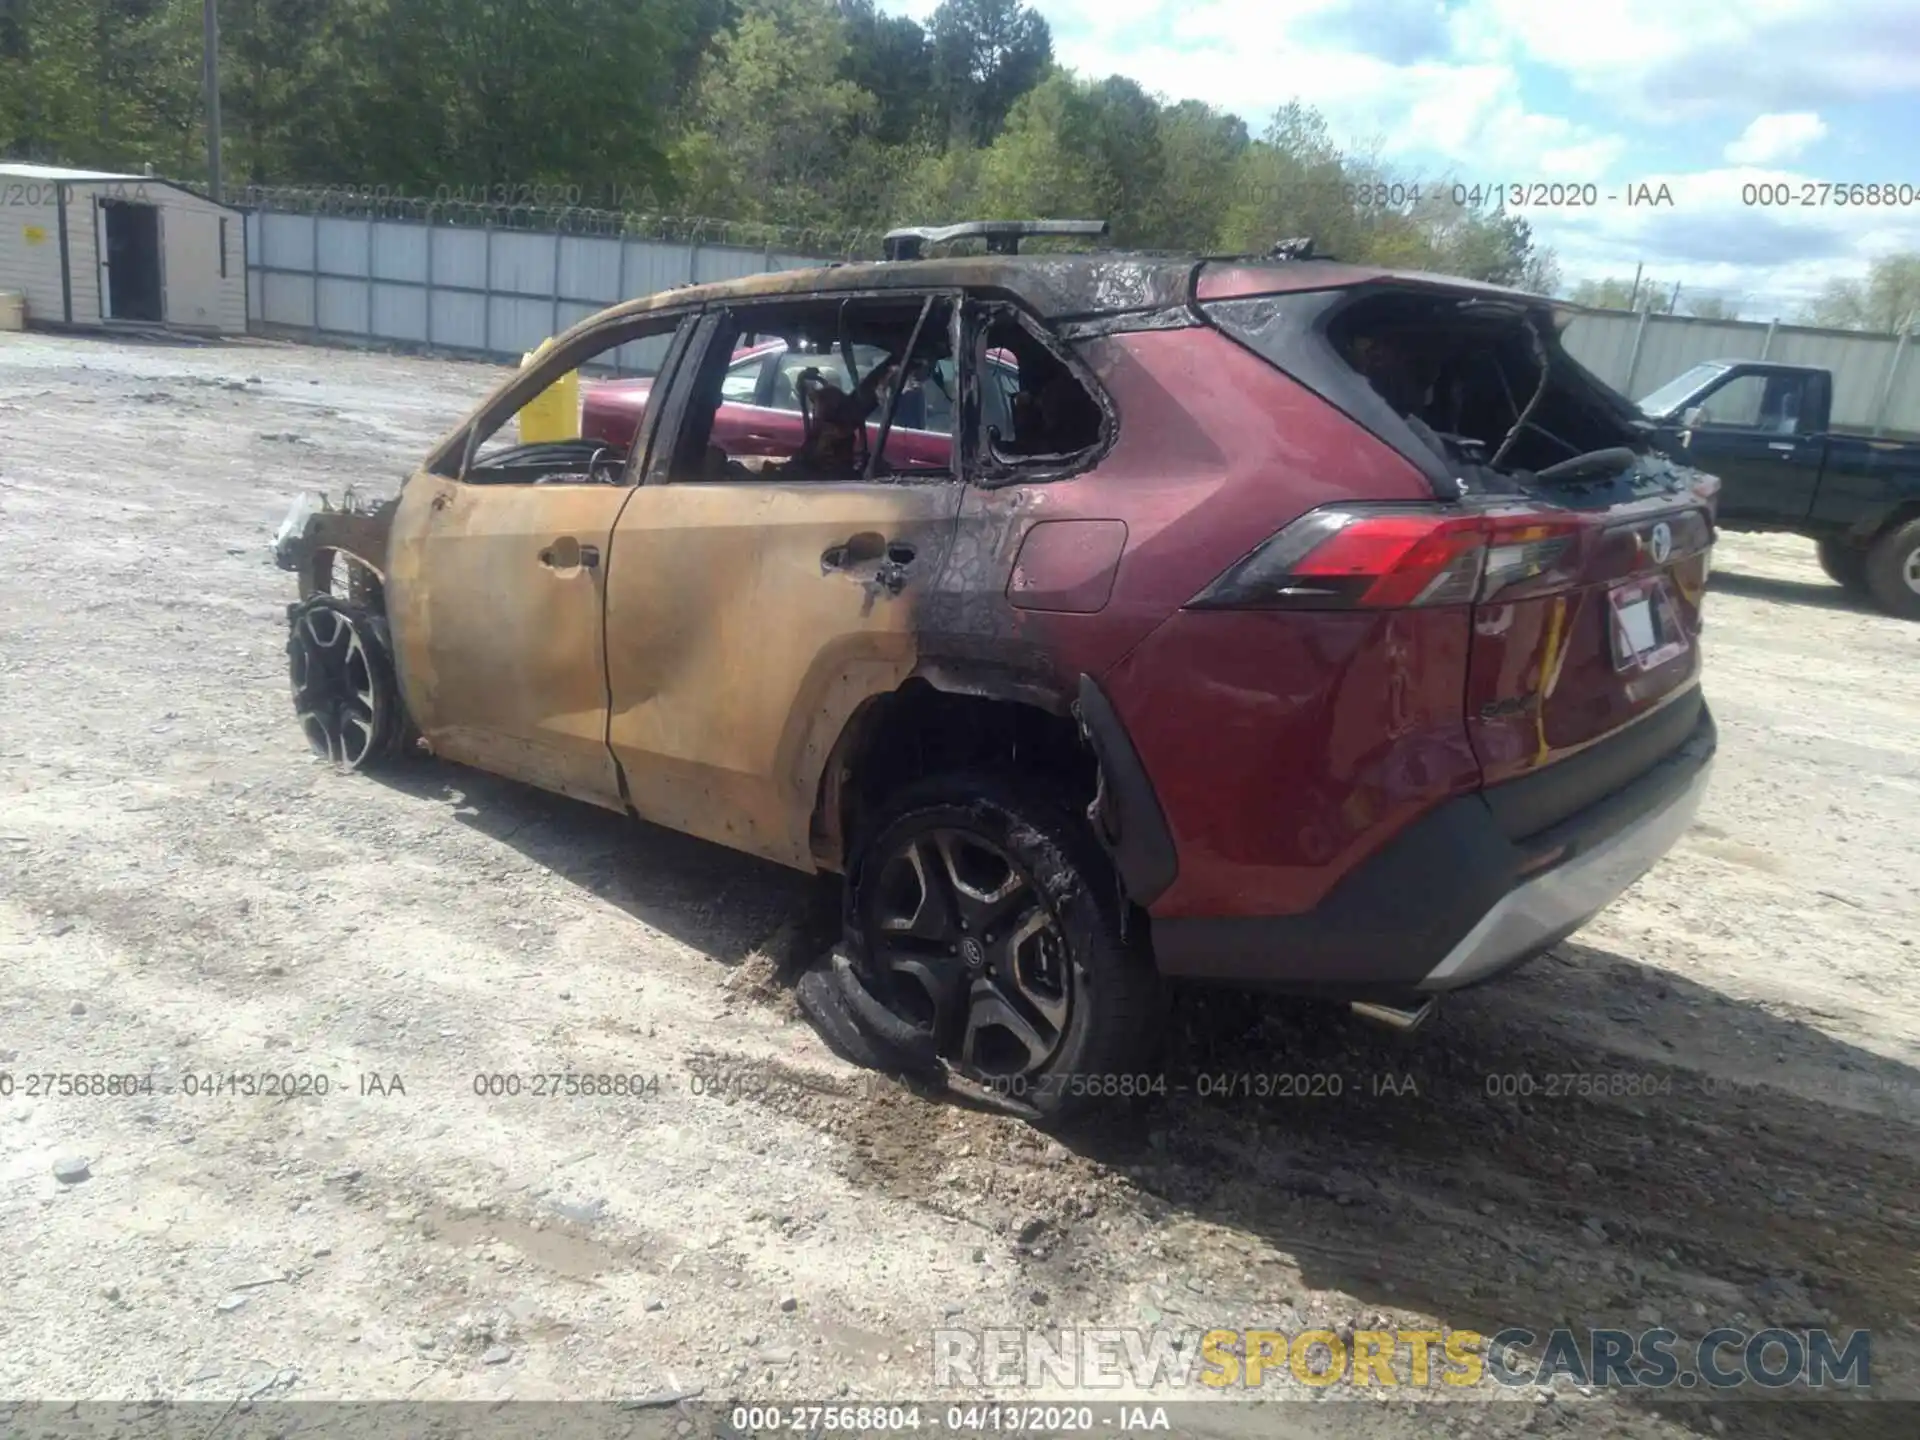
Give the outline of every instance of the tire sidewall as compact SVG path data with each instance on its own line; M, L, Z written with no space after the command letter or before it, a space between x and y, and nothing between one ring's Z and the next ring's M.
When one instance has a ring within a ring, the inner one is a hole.
M1868 554L1867 578L1874 600L1888 613L1907 619L1920 619L1920 594L1907 582L1907 569L1920 551L1920 519L1912 519L1882 536Z
M910 786L878 816L853 870L849 911L862 937L860 961L875 979L864 936L869 871L874 858L888 856L906 834L934 828L969 829L994 845L1023 868L1058 925L1066 947L1073 985L1068 1022L1060 1044L1045 1066L1017 1081L976 1081L1000 1090L1051 1119L1080 1108L1081 1090L1069 1077L1093 1077L1109 1051L1103 1007L1107 992L1103 979L1117 983L1124 967L1140 962L1122 944L1114 918L1115 905L1101 895L1112 883L1103 852L1063 799L1023 783L1033 796L1012 794L1010 784L998 776L979 775L939 777Z
M373 612L329 594L319 594L297 604L289 613L288 655L291 668L294 647L300 644L297 631L304 618L318 609L336 612L358 632L376 691L381 701L378 727L360 763L337 767L350 772L372 769L391 759L409 722L399 690L385 625Z
M1830 539L1817 542L1820 566L1829 578L1845 589L1855 593L1864 593L1868 587L1868 553L1839 540Z

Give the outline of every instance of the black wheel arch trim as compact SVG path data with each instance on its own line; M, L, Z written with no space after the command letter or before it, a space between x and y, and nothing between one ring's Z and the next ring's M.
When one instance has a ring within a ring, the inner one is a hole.
M1131 901L1147 907L1170 887L1178 875L1178 855L1166 818L1146 769L1111 702L1091 675L1081 674L1074 709L1083 734L1099 766L1100 788L1088 813L1094 829L1118 871Z

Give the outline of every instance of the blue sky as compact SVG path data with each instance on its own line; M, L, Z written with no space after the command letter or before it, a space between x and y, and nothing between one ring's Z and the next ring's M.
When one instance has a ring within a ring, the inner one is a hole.
M1256 133L1276 106L1295 96L1322 109L1340 140L1427 180L1594 183L1603 197L1596 208L1528 211L1540 237L1555 248L1569 278L1632 274L1638 261L1663 282L1739 300L1748 316L1786 315L1830 277L1860 275L1876 254L1920 248L1920 0L1132 0L1029 0L1052 24L1057 58L1083 75L1125 74L1168 99L1201 99L1243 115ZM1743 186L1784 183L1797 201L1803 186L1828 181L1906 185L1912 198L1906 207L1753 206L1743 203ZM1671 188L1672 207L1633 207L1603 198L1643 182ZM890 7L925 19L937 0L894 0Z

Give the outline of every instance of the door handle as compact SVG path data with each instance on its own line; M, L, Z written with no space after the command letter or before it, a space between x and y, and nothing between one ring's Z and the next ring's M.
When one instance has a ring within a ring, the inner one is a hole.
M1795 444L1787 442L1769 442L1768 449L1778 452L1784 452L1790 454L1798 448Z
M549 568L573 568L596 569L600 563L600 552L597 546L573 544L570 537L563 537L562 541L541 550L538 555L539 563Z
M863 532L843 542L829 546L821 555L822 571L841 569L857 563L879 561L884 569L888 565L901 568L911 564L916 554L915 546L905 541L888 541L875 532Z
M846 541L829 547L821 556L821 573L825 574L859 565L874 564L872 582L891 594L898 595L907 583L908 571L917 553L914 545L906 541L888 541L875 532L863 532Z

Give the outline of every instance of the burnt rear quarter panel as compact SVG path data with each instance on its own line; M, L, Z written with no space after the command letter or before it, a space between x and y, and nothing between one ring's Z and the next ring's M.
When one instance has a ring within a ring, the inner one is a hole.
M1308 508L1347 499L1428 499L1431 494L1420 474L1390 449L1263 360L1208 326L1120 333L1083 340L1074 351L1105 393L1115 418L1118 438L1095 467L1078 475L1035 483L970 489L961 508L951 560L922 612L922 669L1000 672L1048 696L1063 710L1083 672L1100 677L1233 562ZM1014 602L1016 560L1033 526L1056 521L1114 522L1125 526L1125 543L1103 605L1090 610L1082 588L1055 610L1027 595Z

